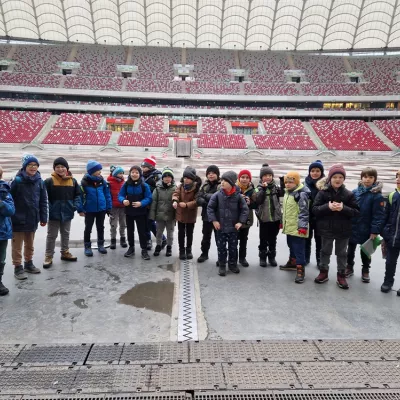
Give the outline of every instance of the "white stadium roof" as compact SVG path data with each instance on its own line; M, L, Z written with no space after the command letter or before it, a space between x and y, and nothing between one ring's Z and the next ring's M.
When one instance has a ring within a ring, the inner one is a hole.
M400 0L0 0L0 37L10 39L23 39L119 45L160 46L261 50L332 50L400 48Z

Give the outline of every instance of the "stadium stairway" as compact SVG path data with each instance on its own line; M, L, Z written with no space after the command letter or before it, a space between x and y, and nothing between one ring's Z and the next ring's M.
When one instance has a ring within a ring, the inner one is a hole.
M197 122L197 134L199 134L203 133L202 121L200 118Z
M309 122L307 122L303 121L303 125L305 128L309 136L319 150L328 150L314 130Z
M229 134L233 134L233 131L231 123L229 120L226 120L225 122L228 135Z
M398 150L398 147L386 136L384 134L373 122L367 122L367 124L377 137L381 139L391 150L396 151Z
M32 141L31 144L37 145L41 145L42 142L60 117L60 115L52 115L48 120L39 133Z
M244 138L246 142L246 146L248 150L255 149L256 149L256 146L254 142L253 137L252 135L244 135Z
M264 135L266 134L266 131L263 125L262 121L261 120L258 124L258 133Z
M138 132L139 130L140 122L140 118L136 118L133 126L132 129L133 132Z

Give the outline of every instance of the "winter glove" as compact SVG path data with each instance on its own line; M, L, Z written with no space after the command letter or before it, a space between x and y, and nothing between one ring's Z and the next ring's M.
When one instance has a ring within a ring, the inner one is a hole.
M307 235L307 229L305 228L301 228L299 229L298 230L298 234L301 235L305 235L303 236Z

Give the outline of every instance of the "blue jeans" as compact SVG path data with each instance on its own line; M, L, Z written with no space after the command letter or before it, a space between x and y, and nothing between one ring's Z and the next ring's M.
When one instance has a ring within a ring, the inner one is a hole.
M296 259L296 265L300 265L304 266L306 264L305 255L306 238L296 237L298 236L287 235L287 242L290 252L290 257Z
M389 284L393 285L394 281L394 277L396 272L397 261L400 253L400 249L399 248L395 248L387 245L387 251L385 269L385 276L384 281Z

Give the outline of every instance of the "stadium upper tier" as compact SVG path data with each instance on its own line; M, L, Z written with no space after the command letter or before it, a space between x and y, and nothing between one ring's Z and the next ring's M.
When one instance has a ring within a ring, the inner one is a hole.
M14 86L67 89L93 90L143 93L166 93L186 95L206 94L219 95L274 96L367 96L400 94L400 83L397 79L400 71L400 57L393 55L385 56L357 55L347 56L322 54L284 53L227 50L112 46L70 44L62 45L33 45L5 44L0 46L0 60L4 60L0 76L0 86Z

